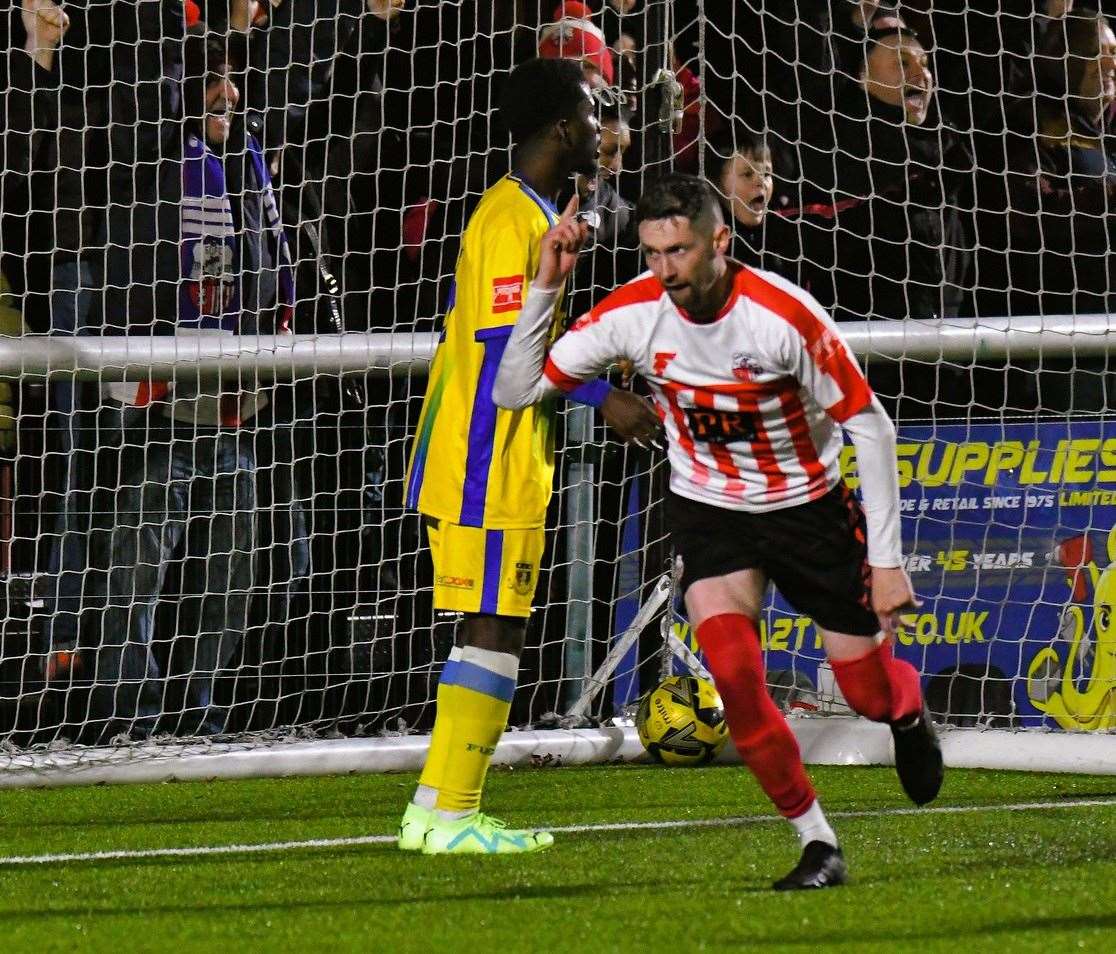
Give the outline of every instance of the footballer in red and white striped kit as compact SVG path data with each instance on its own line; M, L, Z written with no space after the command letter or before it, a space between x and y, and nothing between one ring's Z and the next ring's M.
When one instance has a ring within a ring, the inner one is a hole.
M767 586L772 582L796 609L814 618L842 693L855 712L892 727L899 779L917 805L935 799L944 778L941 752L914 667L893 657L891 645L899 613L919 605L902 564L894 430L837 327L811 295L776 275L748 268L725 257L731 236L709 184L695 177L672 173L650 186L637 206L640 238L649 272L611 293L547 350L547 329L558 287L575 262L587 230L570 209L544 239L539 268L502 360L493 393L496 404L514 409L576 387L619 359L627 359L648 383L667 438L671 478L666 508L673 546L681 561L685 607L722 698L733 742L770 799L797 831L803 851L797 867L773 886L780 890L840 885L848 877L843 855L805 771L794 735L767 693L757 624ZM851 437L857 455L863 507L840 478L842 429Z
M673 303L657 277L649 273L618 289L576 323L549 355L543 373L555 387L565 390L578 386L587 369L620 354L629 357L650 386L668 439L672 491L681 496L728 509L757 513L806 503L823 496L838 483L842 422L871 404L872 393L859 367L831 321L809 295L775 275L734 266L727 299L710 322L698 323Z

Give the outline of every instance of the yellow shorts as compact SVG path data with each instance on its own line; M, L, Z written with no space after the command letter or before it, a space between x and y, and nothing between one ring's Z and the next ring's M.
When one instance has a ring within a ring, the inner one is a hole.
M540 562L544 547L544 528L500 530L463 526L428 517L424 517L434 566L434 607L441 610L528 618L538 578Z

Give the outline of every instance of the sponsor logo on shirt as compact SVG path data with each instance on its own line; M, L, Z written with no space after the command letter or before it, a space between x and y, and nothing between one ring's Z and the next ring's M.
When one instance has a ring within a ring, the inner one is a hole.
M522 289L524 278L523 274L519 275L493 279L492 296L492 312L496 314L520 310L522 306Z
M475 589L475 579L449 575L439 575L436 580L437 585L443 587L463 589Z
M652 373L656 376L663 376L669 363L677 356L677 353L672 351L659 351L654 354Z
M690 407L684 409L690 431L694 439L713 444L725 444L754 440L756 436L756 423L755 416L749 412Z

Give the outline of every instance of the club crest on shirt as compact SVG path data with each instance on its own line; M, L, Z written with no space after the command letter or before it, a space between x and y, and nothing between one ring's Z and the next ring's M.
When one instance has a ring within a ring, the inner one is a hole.
M533 564L528 562L516 562L515 567L515 573L513 587L516 593L522 596L528 595L532 592Z
M193 245L193 260L187 290L194 305L203 316L220 316L231 303L235 289L233 278L233 249L219 239L204 238Z
M522 288L524 279L523 275L493 278L491 311L495 314L521 310L522 306Z
M735 352L732 356L732 372L734 377L741 381L747 381L754 375L762 374L764 370L762 366L752 357L741 352Z

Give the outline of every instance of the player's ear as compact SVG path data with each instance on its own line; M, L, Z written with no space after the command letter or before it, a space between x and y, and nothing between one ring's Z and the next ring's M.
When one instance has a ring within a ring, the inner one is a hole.
M715 252L721 255L727 254L731 244L732 232L728 225L723 222L716 224L713 230L713 245Z
M572 146L572 138L569 127L569 121L566 119L562 119L555 124L554 129L561 144L566 147Z

